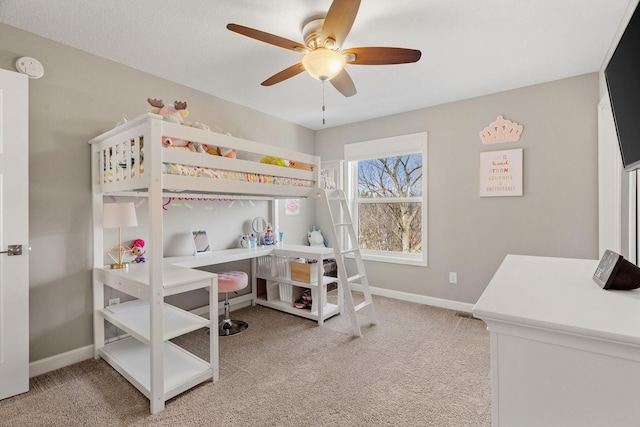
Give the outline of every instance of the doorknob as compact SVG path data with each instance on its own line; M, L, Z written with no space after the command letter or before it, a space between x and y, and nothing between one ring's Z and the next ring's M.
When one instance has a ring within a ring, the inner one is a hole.
M8 250L6 251L0 251L0 254L8 254L8 256L21 255L22 255L22 245L8 245Z

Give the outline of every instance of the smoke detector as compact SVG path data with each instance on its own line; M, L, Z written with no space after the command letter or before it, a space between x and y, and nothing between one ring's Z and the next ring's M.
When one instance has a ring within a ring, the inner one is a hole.
M33 79L37 79L41 78L44 74L44 69L41 63L37 60L31 57L20 57L16 62L16 67L19 72L26 74L29 78Z

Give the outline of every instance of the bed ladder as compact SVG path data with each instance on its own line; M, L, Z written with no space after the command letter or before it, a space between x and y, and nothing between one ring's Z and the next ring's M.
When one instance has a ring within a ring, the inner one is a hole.
M342 294L343 307L349 315L354 336L362 336L357 314L360 310L367 310L370 323L377 324L375 310L362 256L348 206L347 200L343 190L335 189L320 189L319 194L324 209L333 226L328 229L327 235L334 251L339 281L339 290ZM355 259L358 274L350 277L346 274L345 257L351 253ZM356 285L364 295L364 301L355 306L352 290L352 285ZM342 248L343 241L346 246Z

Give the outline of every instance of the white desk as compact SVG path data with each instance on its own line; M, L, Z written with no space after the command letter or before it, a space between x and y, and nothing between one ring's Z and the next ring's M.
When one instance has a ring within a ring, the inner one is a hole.
M164 258L164 262L165 266L175 266L191 268L195 268L254 258L262 256L266 256L272 253L276 246L261 246L253 249L245 248L238 248L215 251L207 254L178 257L170 257Z
M604 291L591 279L599 261L508 255L473 309L473 314L487 323L490 335L493 426L640 426L640 291Z
M269 246L262 246L255 248L238 248L216 251L206 254L183 257L164 258L165 270L184 267L189 269L248 259L252 259L252 288L251 299L252 303L268 307L291 314L317 321L320 326L325 320L343 311L343 294L339 293L338 304L327 303L326 286L330 283L337 282L336 278L323 276L323 260L334 257L333 249L324 247L285 244ZM291 279L288 269L284 272L278 273L274 271L264 272L257 269L256 258L270 256L292 259L300 257L315 260L317 267L317 276L312 283L299 282ZM278 286L291 286L300 293L303 288L311 289L312 296L312 305L311 310L293 308L293 302L297 297L295 292L288 298L272 297L271 292L277 292ZM257 283L258 278L267 280L267 288L263 294L258 288Z
M303 257L305 253L310 258L315 258L319 256L327 258L335 256L332 248L300 245L284 244L280 245L262 246L253 249L247 248L237 248L214 251L208 254L194 256L174 257L169 257L164 259L165 265L173 265L191 268L204 267L202 266L213 265L240 260L251 259L272 254L279 255L298 256Z

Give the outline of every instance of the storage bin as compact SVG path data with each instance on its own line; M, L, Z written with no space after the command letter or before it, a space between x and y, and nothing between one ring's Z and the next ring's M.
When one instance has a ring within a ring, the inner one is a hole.
M269 256L264 256L260 257L256 257L256 269L258 274L271 275L272 275L272 264L271 257Z
M279 288L280 300L285 302L292 303L292 285L284 283L279 283Z
M281 256L270 255L268 256L258 257L256 263L256 272L259 274L285 278L287 277L288 270L287 261L287 257Z
M292 280L305 283L317 283L318 269L317 263L307 263L292 261L290 264L290 276Z
M267 280L266 285L266 297L267 301L269 301L281 299L280 288L280 283L275 281Z

